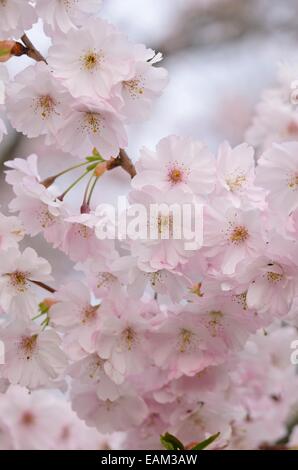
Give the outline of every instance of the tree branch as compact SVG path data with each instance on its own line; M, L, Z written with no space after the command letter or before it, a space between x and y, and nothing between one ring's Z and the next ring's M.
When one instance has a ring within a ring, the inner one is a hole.
M35 47L26 34L24 33L22 37L21 38L22 41L27 48L26 55L31 58L38 62L44 61L47 65L47 62L45 58L43 56Z
M107 170L111 170L115 168L120 166L121 167L133 178L136 174L136 170L134 165L124 149L120 149L119 155L115 158L111 158L107 163Z

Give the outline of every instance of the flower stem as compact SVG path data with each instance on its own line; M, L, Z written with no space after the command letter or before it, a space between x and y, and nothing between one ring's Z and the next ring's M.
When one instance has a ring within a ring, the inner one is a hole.
M41 182L41 184L47 188L53 184L57 178L64 175L73 170L89 164L91 164L87 161L70 167L60 172L55 175L47 177L46 179Z
M100 177L95 177L95 178L92 185L90 189L89 195L87 200L87 204L90 205L91 200L92 196L93 193L97 182L99 178Z
M69 192L91 171L87 169L84 173L71 184L58 198L61 201L63 201L64 198L68 193Z
M81 207L81 213L89 213L90 211L90 205L89 207L90 199L90 192L92 195L92 193L94 186L94 181L92 185L92 181L94 177L96 182L97 178L98 179L93 172L89 180L84 193L83 201Z

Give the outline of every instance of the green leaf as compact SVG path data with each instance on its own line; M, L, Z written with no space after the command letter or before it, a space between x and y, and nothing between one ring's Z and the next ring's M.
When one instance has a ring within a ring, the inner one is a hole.
M101 157L89 156L85 158L87 159L86 160L89 162L100 162L104 161Z
M93 156L95 157L102 158L99 152L96 147L94 147L92 153Z
M174 436L169 433L166 433L160 437L160 441L163 446L168 450L184 450L184 445Z
M98 164L98 161L92 164L87 166L86 170L89 171L91 171L95 169Z
M6 55L10 53L10 49L0 49L0 57L6 56Z
M96 162L94 161L101 162L105 161L96 148L93 148L92 155L93 156L90 156L86 157L86 160L90 162Z
M45 314L48 313L49 309L49 307L45 304L42 302L39 305L39 311L41 314Z
M209 446L212 443L220 436L220 432L217 433L211 436L205 440L199 443L190 450L202 450Z

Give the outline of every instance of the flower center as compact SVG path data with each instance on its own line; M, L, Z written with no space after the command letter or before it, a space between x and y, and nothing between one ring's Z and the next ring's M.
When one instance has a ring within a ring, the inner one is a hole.
M90 131L94 134L96 134L100 132L104 126L104 124L103 126L104 121L103 117L98 113L86 112L84 118L84 122L82 128L89 133Z
M223 317L223 313L220 311L212 311L208 313L209 317L208 326L210 329L210 333L212 337L213 337L217 336L218 332L218 330L221 326L221 318Z
M48 206L45 206L41 208L37 215L40 222L42 228L45 229L51 226L55 222L55 218L53 214L50 213L47 207Z
M116 281L117 278L112 274L108 272L102 272L97 274L97 281L98 279L96 286L98 289L102 287L106 287Z
M94 50L89 50L86 54L81 57L81 61L84 69L88 71L88 72L92 72L96 69L97 69L100 64L104 61L104 56L102 52L103 51L98 52Z
M243 187L243 186L246 181L246 177L243 175L238 175L237 177L225 179L228 186L232 192L237 190Z
M191 287L190 292L193 294L198 296L199 297L203 297L204 295L204 293L202 291L202 283L200 282L195 284Z
M169 172L168 176L169 180L174 184L176 184L182 182L183 178L183 175L180 169L176 168L174 168Z
M74 1L78 1L76 0L62 0L62 1L64 4L66 10L69 11L72 9Z
M247 300L247 292L242 292L244 293L237 294L233 296L233 300L239 304L244 309L242 310L246 310L248 309Z
M76 229L77 234L84 239L88 239L92 236L93 232L91 228L83 224L77 224Z
M267 280L271 283L276 283L280 282L283 278L283 274L281 274L274 272L269 271L268 273L267 271Z
M99 357L100 356L95 355L92 360L93 361L89 364L88 371L88 375L90 379L93 379L96 375L98 371L98 370L102 369L104 362L104 360Z
M127 346L127 348L130 352L132 348L134 343L136 340L136 333L131 327L127 327L122 333L122 335L123 339Z
M167 177L169 182L173 185L175 185L181 183L185 181L189 173L189 169L188 169L181 164L175 161L176 162L171 163L168 168L168 172Z
M82 323L86 323L91 321L96 318L97 314L97 307L94 307L90 305L85 308L82 313Z
M142 83L142 79L140 78L136 78L126 81L124 81L123 84L132 99L136 99L140 97L140 95L143 95L144 93L144 83Z
M180 330L179 337L179 352L184 353L188 349L191 344L194 334L194 333L189 330L185 328L183 328Z
M288 181L288 187L293 190L297 190L298 186L298 173L291 175Z
M245 226L236 226L233 230L230 236L230 241L235 244L237 245L242 243L248 239L249 235L248 231Z
M38 335L36 334L31 336L26 336L22 337L20 341L20 345L19 345L22 352L23 353L24 353L27 360L30 360L35 350L37 345L37 341Z
M152 288L154 288L159 284L162 282L162 276L161 271L157 271L148 274Z
M170 214L164 215L166 214L159 214L157 220L158 233L161 237L163 236L171 238L173 235L173 216Z
M35 104L35 112L40 112L41 116L43 119L47 119L55 112L55 108L56 104L52 97L49 95L45 95L37 98L36 97Z
M23 272L19 271L14 271L16 272L10 273L8 274L10 278L10 283L19 293L23 293L27 290L28 284L27 279L28 273Z

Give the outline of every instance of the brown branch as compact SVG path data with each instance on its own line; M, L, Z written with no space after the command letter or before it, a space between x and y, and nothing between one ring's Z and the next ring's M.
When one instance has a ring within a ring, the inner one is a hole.
M134 165L124 149L120 149L119 155L115 158L111 158L107 163L107 170L111 170L115 168L120 166L121 167L133 178L136 174L136 170Z
M56 291L57 290L53 288L42 282L33 280L31 279L29 279L29 281L38 286L51 293L55 293Z
M47 62L45 58L43 56L35 47L26 34L24 33L22 37L21 38L22 41L27 48L26 53L27 56L33 59L38 62L44 61L47 65Z

